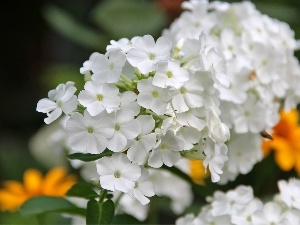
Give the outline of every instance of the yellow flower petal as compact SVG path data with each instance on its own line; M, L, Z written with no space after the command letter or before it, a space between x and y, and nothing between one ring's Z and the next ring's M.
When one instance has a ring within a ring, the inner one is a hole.
M205 172L205 167L204 169L203 162L200 160L190 160L190 176L193 181L198 184L204 185L204 180L208 175L209 174Z
M23 176L24 184L24 186L27 192L31 193L33 195L37 195L41 194L40 189L41 184L42 180L42 176L41 172L35 169L30 169L26 170Z
M287 171L291 170L294 167L296 160L294 156L292 148L291 150L289 144L285 140L279 139L277 140L276 141L276 146L274 143L275 156L275 160L277 164L282 170Z
M66 192L62 193L61 194L61 190L59 190L58 191L58 187L62 185L65 179L66 179L67 173L65 169L61 167L57 167L59 168L55 168L48 172L45 177L43 183L43 194L48 195L56 195L54 196L60 195L64 195L65 193ZM73 185L75 183L74 181ZM64 188L63 190L65 190Z

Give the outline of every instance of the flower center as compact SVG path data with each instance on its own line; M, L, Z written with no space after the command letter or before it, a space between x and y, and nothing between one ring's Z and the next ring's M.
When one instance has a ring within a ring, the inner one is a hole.
M162 144L160 148L160 149L164 151L167 150L167 146L168 148L167 144Z
M103 95L99 94L96 96L97 100L98 101L102 101L103 99Z
M180 90L181 95L182 94L185 94L186 92L186 90L183 86Z
M62 101L60 100L58 102L57 100L57 105L60 109L62 105Z
M114 174L115 179L116 178L120 178L121 176L121 175L120 171L115 171Z
M152 60L156 59L155 58L155 54L151 53L149 55L149 59Z
M156 98L159 96L158 92L157 91L153 91L152 94L153 97Z
M167 75L168 78L172 78L173 77L173 73L171 71L167 71L166 75Z
M135 182L135 184L134 188L138 188L138 182Z
M115 130L118 131L120 130L120 125L119 124L115 124Z
M94 131L93 127L88 127L87 130L88 133L93 133Z

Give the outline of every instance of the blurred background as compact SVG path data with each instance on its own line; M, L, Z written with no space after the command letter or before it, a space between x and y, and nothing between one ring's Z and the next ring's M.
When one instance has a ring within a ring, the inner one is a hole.
M1 2L0 13L1 32L0 39L0 66L1 70L0 93L1 98L0 117L0 182L6 180L22 180L23 172L29 168L37 168L43 172L48 171L48 167L34 158L29 151L29 142L31 138L44 124L44 114L36 112L36 105L39 99L46 97L49 90L55 88L57 84L72 80L76 82L77 87L83 86L83 76L78 72L84 61L88 59L91 53L96 51L101 53L105 52L105 48L110 40L117 40L123 37L130 38L137 35L150 34L156 38L160 35L163 28L167 27L181 12L180 5L182 0L80 0L76 1L68 0L29 0L25 1L18 0ZM256 0L254 2L260 11L280 20L287 22L295 32L296 39L300 39L300 0L266 0L262 1ZM12 224L21 221L18 216L0 212L0 223Z

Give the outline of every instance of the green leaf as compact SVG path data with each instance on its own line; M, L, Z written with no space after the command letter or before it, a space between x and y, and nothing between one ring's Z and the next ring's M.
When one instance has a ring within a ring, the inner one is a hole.
M114 153L112 151L106 150L100 154L81 153L74 153L66 156L70 159L73 160L80 160L86 162L94 161L99 159L105 156L110 156Z
M60 212L75 214L81 215L85 215L86 214L86 210L78 207L74 205L64 198L48 196L38 196L40 197L35 197L31 198L21 205L20 209L19 210L22 216L29 216L36 215L49 212L57 212L62 213Z
M104 29L109 33L115 38L119 38L124 37L130 38L134 36L141 35L149 34L156 35L160 34L161 30L165 27L167 19L165 14L159 10L153 2L137 0L107 0L97 5L91 13L92 18L98 25Z
M113 220L113 224L119 224L117 225L126 224L132 224L130 225L134 224L135 225L142 224L144 223L138 220L132 216L125 214L119 214L121 215L116 215Z
M87 207L86 225L92 225L111 224L114 216L114 204L112 200L108 200L104 202L100 203L95 200L96 199L92 199L88 202Z
M68 13L54 5L49 5L43 10L43 15L48 23L58 32L66 37L71 40L81 45L88 47L92 49L98 49L100 48L104 50L107 43L109 43L108 39L105 35L101 35L92 30L91 29L80 24L71 17Z
M67 196L80 197L89 199L92 198L97 197L98 195L92 188L89 184L85 183L76 183L70 188L66 194Z

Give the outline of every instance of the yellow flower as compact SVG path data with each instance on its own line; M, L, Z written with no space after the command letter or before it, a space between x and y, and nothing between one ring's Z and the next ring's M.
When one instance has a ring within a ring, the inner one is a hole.
M51 170L43 177L40 171L33 169L29 169L24 172L23 177L23 183L16 181L5 181L3 184L3 188L0 188L0 211L13 211L18 209L20 205L28 199L34 196L40 196L44 195L51 196L64 196L68 189L76 183L76 178L72 175L68 175L65 169L61 167L56 167Z
M298 123L299 115L298 110L294 109L289 112L285 112L281 111L280 114L280 120L278 124L273 128L273 140L264 140L262 146L265 155L269 154L272 149L274 152L275 161L280 168L284 171L288 171L294 168L299 175L300 173L300 127Z
M202 160L190 160L190 176L193 181L197 184L204 185L204 180L208 175L209 174L205 172L205 168L204 168Z

